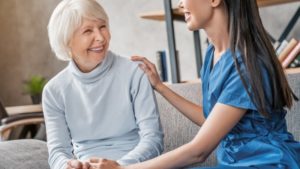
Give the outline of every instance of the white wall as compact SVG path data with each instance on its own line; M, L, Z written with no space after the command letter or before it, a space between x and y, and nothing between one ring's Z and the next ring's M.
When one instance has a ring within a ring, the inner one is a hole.
M40 74L50 78L62 69L67 64L56 60L49 46L46 27L51 13L59 0L25 0L0 0L0 79L0 97L6 105L30 104L30 98L22 94L22 81L33 74ZM97 0L104 6L110 17L111 32L112 34L111 49L115 52L125 56L138 55L142 55L148 57L151 61L155 62L156 51L167 49L167 40L165 23L156 21L141 19L139 13L163 9L163 0ZM193 40L192 33L187 30L184 22L175 22L175 27L176 41L180 57L180 67L182 80L191 80L196 78L196 73ZM266 28L274 37L278 38L291 16L300 4L299 2L290 4L263 8L261 10L261 15ZM292 36L300 39L300 25L298 20L296 27L291 33L289 38ZM201 30L202 42L206 39ZM178 1L174 0L173 5Z

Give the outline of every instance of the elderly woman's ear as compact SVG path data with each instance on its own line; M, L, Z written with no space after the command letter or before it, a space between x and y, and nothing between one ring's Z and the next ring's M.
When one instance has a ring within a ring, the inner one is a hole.
M71 59L72 57L72 55L71 48L68 53L68 55Z

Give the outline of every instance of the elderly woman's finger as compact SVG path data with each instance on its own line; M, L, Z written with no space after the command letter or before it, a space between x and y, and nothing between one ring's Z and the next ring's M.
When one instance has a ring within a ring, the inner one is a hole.
M82 169L89 169L90 168L90 164L87 162L82 162Z
M108 161L106 160L108 159L100 158L92 158L88 161L91 163L100 163Z
M93 158L89 160L90 162L90 169L109 169L112 162L113 161L102 158ZM118 165L115 161L113 164L117 166Z
M98 163L99 162L99 158L92 158L88 161L91 163Z
M72 168L77 169L81 169L82 167L82 163L80 161L76 160L69 160L67 163L67 164L70 169L74 169Z
M112 160L103 159L101 160L97 163L91 163L91 167L89 168L94 169L120 169L122 168L117 162Z
M90 169L100 169L101 168L101 164L99 163L93 163L90 165Z

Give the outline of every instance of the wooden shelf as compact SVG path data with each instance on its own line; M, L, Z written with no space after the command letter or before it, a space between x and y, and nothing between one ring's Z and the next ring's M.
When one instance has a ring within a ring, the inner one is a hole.
M281 4L285 3L296 2L298 1L299 3L299 0L257 0L258 6L260 7L264 7L268 6Z
M288 74L300 74L300 67L296 68L291 68L285 69L285 73Z
M162 9L161 11L156 11L144 13L140 14L140 16L141 18L155 20L160 21L164 21L165 19L165 13ZM181 12L178 8L174 8L176 9L173 9L173 17L175 20L184 21L185 19L184 20L184 15L182 11Z
M140 14L140 16L141 18L155 20L160 21L164 21L165 19L165 13L162 9L161 11L156 11L148 12ZM257 0L258 6L260 7L264 7L273 5L277 5L285 3L295 2L299 2L299 0ZM173 15L174 19L180 21L184 21L184 15L182 11L177 8L176 8L174 9L173 10Z

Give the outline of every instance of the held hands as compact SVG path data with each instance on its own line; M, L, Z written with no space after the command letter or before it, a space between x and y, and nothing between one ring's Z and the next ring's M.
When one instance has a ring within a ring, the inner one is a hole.
M117 162L110 160L99 158L91 158L90 160L86 162L82 162L78 160L73 159L73 160L68 161L66 169L123 169Z
M90 169L124 169L124 168L120 166L117 162L111 160L100 158L93 158L89 160L91 167Z
M138 61L143 62L139 64L139 67L146 73L151 84L153 88L159 92L161 92L162 88L164 85L161 81L156 69L155 65L149 61L149 60L144 57L138 56L132 56L131 59L133 61Z
M91 166L90 165L88 162L82 162L78 160L74 159L71 160L70 159L67 163L67 165L66 169L90 169Z

